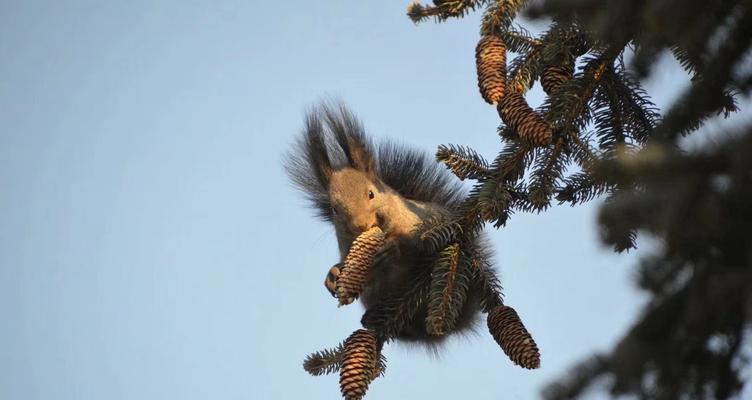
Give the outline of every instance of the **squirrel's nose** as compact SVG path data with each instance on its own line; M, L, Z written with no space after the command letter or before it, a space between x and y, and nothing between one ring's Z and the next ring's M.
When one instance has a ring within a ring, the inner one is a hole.
M375 223L373 224L357 224L356 226L357 230L361 232L365 232L369 230L373 227L377 225Z
M366 222L360 221L355 224L355 228L360 232L365 232L369 230L374 227L378 226L378 220L370 222Z

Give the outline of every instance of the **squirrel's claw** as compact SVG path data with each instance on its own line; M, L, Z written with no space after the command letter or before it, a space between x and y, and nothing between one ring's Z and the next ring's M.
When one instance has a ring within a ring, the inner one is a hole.
M333 266L329 270L325 279L324 284L326 288L332 296L336 298L336 292L335 294L337 280L340 274L341 268L341 263L338 263Z

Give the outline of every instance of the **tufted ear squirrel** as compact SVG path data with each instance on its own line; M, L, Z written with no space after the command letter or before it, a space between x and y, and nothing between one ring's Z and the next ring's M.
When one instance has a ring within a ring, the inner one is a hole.
M430 276L431 260L437 255L426 254L415 237L416 226L431 217L448 213L457 206L465 194L461 185L456 179L424 153L387 141L376 146L365 133L361 124L344 105L321 105L308 113L302 134L285 160L287 173L298 188L305 194L317 216L334 225L340 252L340 260L344 260L354 239L374 226L378 226L385 234L387 244L370 271L360 299L367 312L362 323L368 325L368 312L409 290L414 286L414 277L422 275ZM441 338L427 334L425 304L399 332L396 339L434 344ZM453 333L470 327L478 314L479 308L477 297L471 287ZM339 271L339 263L329 270L325 284L332 294ZM490 248L479 235L474 244L490 256Z

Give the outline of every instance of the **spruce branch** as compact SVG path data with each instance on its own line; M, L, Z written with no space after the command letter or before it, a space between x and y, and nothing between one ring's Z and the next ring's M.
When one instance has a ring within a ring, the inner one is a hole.
M445 214L438 214L427 218L415 227L414 234L418 241L418 243L426 254L434 254L452 242L457 240L464 233L464 227L457 219Z
M509 66L508 91L515 91L523 95L532 88L534 82L537 78L539 74L539 69L542 46L535 46L533 49L514 58Z
M516 182L523 177L526 167L532 162L533 156L533 146L522 141L513 139L507 141L506 146L501 150L491 166L493 172L496 179L501 182Z
M624 129L631 139L640 144L645 143L657 125L660 121L660 116L657 108L641 85L625 69L621 69L615 72L611 70L606 71L607 77L613 76L612 87L613 91L612 98L618 99L618 103L612 103L613 106L618 106L624 116Z
M448 146L440 145L436 154L436 159L444 163L460 180L471 179L477 180L487 178L492 173L489 170L488 162L481 156L471 148L449 144Z
M432 18L437 22L443 22L450 18L459 18L463 17L468 13L488 2L490 0L433 0L434 6L426 6L417 1L413 1L408 5L407 12L408 17L416 24Z
M689 50L679 45L674 45L670 47L671 52L679 63L687 72L692 74L694 79L700 78L699 74L703 64L696 54L692 54Z
M569 202L572 206L588 202L607 193L613 189L613 184L596 179L592 173L582 172L578 172L564 178L561 185L556 189L556 199L560 204Z
M486 312L503 308L500 285L486 257L474 254L465 238L477 238L486 221L502 227L513 210L542 211L554 195L560 203L578 204L607 195L599 217L603 240L619 251L634 248L637 231L647 231L661 238L665 247L639 267L638 284L654 296L642 316L613 351L590 360L573 379L545 394L547 398L576 398L599 377L608 375L611 394L633 394L647 398L715 397L725 399L739 393L741 384L739 349L745 340L752 301L748 224L752 199L749 136L696 154L677 152L677 139L699 129L709 118L738 111L737 96L747 95L752 86L747 56L752 46L752 11L746 2L661 0L657 2L617 0L609 2L543 0L528 8L525 1L485 1L480 35L496 35L515 56L509 64L503 95L479 87L485 98L507 103L498 132L505 145L494 160L477 178L466 198L446 215L425 227L432 252L457 242L461 247L460 265L467 259L472 290L482 293L481 306ZM692 77L691 85L662 118L640 82L667 48ZM553 24L538 38L513 25L516 14L525 9L532 14L552 16ZM523 97L538 79L548 96L539 109L508 106ZM536 114L551 133L536 136L520 130L522 120ZM440 157L454 170L479 171L470 162L447 152ZM497 315L488 328L501 345L502 341ZM723 346L712 350L711 342L721 337ZM564 172L574 165L580 169L566 177ZM630 70L624 66L632 51ZM742 136L752 132L748 126Z
M535 211L539 212L544 210L549 206L551 197L554 194L557 183L562 179L567 162L566 158L562 153L564 149L564 139L558 139L553 148L545 148L540 151L538 155L536 165L532 172L528 192L527 204L529 208L527 211Z
M466 299L469 284L463 263L460 262L462 252L459 244L454 243L443 250L439 255L434 265L431 275L431 283L428 300L428 311L426 319L426 327L429 334L436 336L442 336L453 329Z
M507 47L508 51L520 54L526 54L543 45L543 40L536 38L526 29L522 26L516 25L498 33L504 41Z
M609 371L606 356L598 354L591 357L579 363L572 369L573 373L569 376L558 381L549 384L542 390L542 397L546 400L573 400L581 397L583 393L592 383L596 378L605 374Z
M506 30L513 22L518 12L524 8L529 0L492 0L483 15L481 26L481 34L485 35L497 33Z
M621 102L620 94L614 88L614 75L609 73L608 78L604 80L604 84L599 87L593 99L594 128L598 141L599 148L607 153L611 153L621 146L625 145L627 141L627 135L625 131L625 120L624 111Z
M480 294L479 303L482 311L488 313L495 307L503 305L503 288L498 278L493 269L491 261L491 256L483 246L468 244L463 249L463 259L469 262L468 268L472 274L471 280L474 291Z
M369 308L365 313L361 319L362 326L378 333L379 340L384 342L389 341L397 337L413 320L420 309L425 306L425 300L428 294L430 282L430 274L421 273L417 273L410 280L400 295L389 296L386 300Z
M477 191L479 214L482 219L487 222L493 223L494 227L498 228L506 224L514 209L520 201L525 198L524 188L519 184L513 187L496 179L492 179L483 182L479 187Z
M342 362L344 341L334 348L322 350L308 355L304 361L303 366L308 373L314 376L329 374L339 371Z
M506 40L511 50L520 54L510 64L510 76L508 80L508 85L511 89L523 94L531 88L535 80L541 75L543 67L542 62L550 64L555 61L561 64L572 64L577 56L585 52L583 48L588 45L583 36L584 36L577 25L573 23L565 24L557 22L550 28L537 40L518 50L513 47L512 40Z
M606 70L618 55L619 51L613 51L598 56L586 57L583 71L576 74L574 78L560 85L559 89L547 98L542 107L542 112L547 122L553 126L561 128L570 137L578 136L591 121L592 113L590 105L593 93L598 86Z
M752 41L752 10L748 6L735 23L730 27L728 35L729 40L722 43L702 72L703 76L714 78L697 80L674 106L667 112L662 122L656 129L655 137L672 140L683 133L691 131L692 125L708 115L728 108L726 97L728 89L726 83L730 81L737 64L743 61Z

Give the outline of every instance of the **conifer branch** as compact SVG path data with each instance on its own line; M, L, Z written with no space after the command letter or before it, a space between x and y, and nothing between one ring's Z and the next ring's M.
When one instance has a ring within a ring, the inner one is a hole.
M519 25L515 27L511 27L499 33L506 44L508 51L520 54L526 54L543 45L543 41L534 37L530 32L523 27Z
M530 209L527 211L535 211L539 212L544 210L549 206L551 198L555 190L556 183L562 178L566 164L566 159L561 155L564 148L564 143L563 139L558 139L553 148L546 148L542 150L537 158L539 160L531 175L531 183L528 190L528 198L526 203Z
M581 137L571 136L569 141L567 150L570 158L580 167L581 171L588 173L595 173L597 165L604 159L603 153L596 150L590 144L592 141L592 133L590 132ZM608 184L615 183L606 177L602 176L593 178L597 181L603 181L604 184Z
M514 20L518 12L526 6L528 0L493 0L487 8L483 16L481 27L481 34L492 34L507 30Z
M390 296L384 301L369 308L365 313L361 319L362 326L378 333L379 340L383 342L387 342L397 337L413 320L420 309L425 306L425 302L428 294L430 282L430 274L417 273L410 281L400 296Z
M434 254L452 242L457 240L464 233L464 228L461 223L451 216L443 214L438 214L427 218L417 225L414 231L414 236L416 236L421 246L426 254Z
M614 79L613 74L608 74L609 79L604 79L604 84L599 87L593 99L594 126L596 135L598 139L599 148L608 153L627 143L627 136L625 130L625 119L621 105L619 95L614 88Z
M472 274L472 284L475 289L480 295L479 303L482 311L488 313L495 307L503 305L503 288L498 278L494 272L490 260L491 255L484 252L482 247L470 245L464 250L463 259L469 260L469 268Z
M431 18L438 22L443 22L450 18L460 18L491 0L433 0L434 6L425 6L416 1L411 2L408 6L407 10L407 14L414 23L419 23Z
M729 39L721 44L703 71L703 76L714 78L696 81L682 97L681 101L674 105L666 114L662 122L656 129L655 136L659 138L672 140L683 133L690 131L691 126L708 115L729 108L725 97L728 89L725 84L730 81L733 72L739 62L743 62L743 56L749 49L752 42L752 9L747 7L734 25L730 27L728 35Z
M699 78L698 74L700 73L701 65L702 64L701 60L697 59L696 55L690 53L687 49L682 47L678 45L674 45L670 47L671 52L682 67L688 72L692 74L695 78Z
M569 376L565 378L547 385L542 392L542 397L546 400L570 400L580 398L585 390L589 387L596 378L603 375L609 371L606 356L598 354L591 357L579 363L572 369L573 373Z
M537 46L525 53L515 58L509 65L510 76L508 79L508 91L514 91L524 95L528 90L532 88L533 83L539 74L539 68L540 58L542 50L542 46Z
M524 190L521 183L513 187L503 182L493 179L483 183L477 192L479 211L479 215L484 221L493 223L494 227L498 228L506 224L514 209L520 201L525 198Z
M578 172L563 179L562 185L556 191L556 199L561 204L566 202L572 205L582 204L586 202L590 201L607 193L613 189L613 185L601 180L596 179L592 173L582 172Z
M622 69L616 72L607 69L606 73L608 78L614 77L612 81L614 93L612 95L614 99L618 99L617 103L611 103L618 108L622 112L624 116L623 120L625 131L635 142L641 144L646 142L660 120L660 116L656 107L640 84L624 70Z
M443 162L460 180L471 179L477 180L489 177L491 173L489 170L488 163L485 159L472 149L468 147L457 146L451 144L447 146L440 144L436 156L437 160Z
M342 362L344 342L333 348L315 352L307 356L303 364L304 369L311 375L316 376L333 373L339 371Z
M453 329L465 301L468 288L468 283L463 263L460 263L461 249L459 244L455 243L442 250L433 267L428 303L428 311L426 321L427 333L436 336L442 336Z
M494 171L495 178L501 182L515 182L522 178L526 167L532 160L533 151L534 147L527 143L517 140L510 140L507 144L499 153L497 157L491 165L491 170Z

